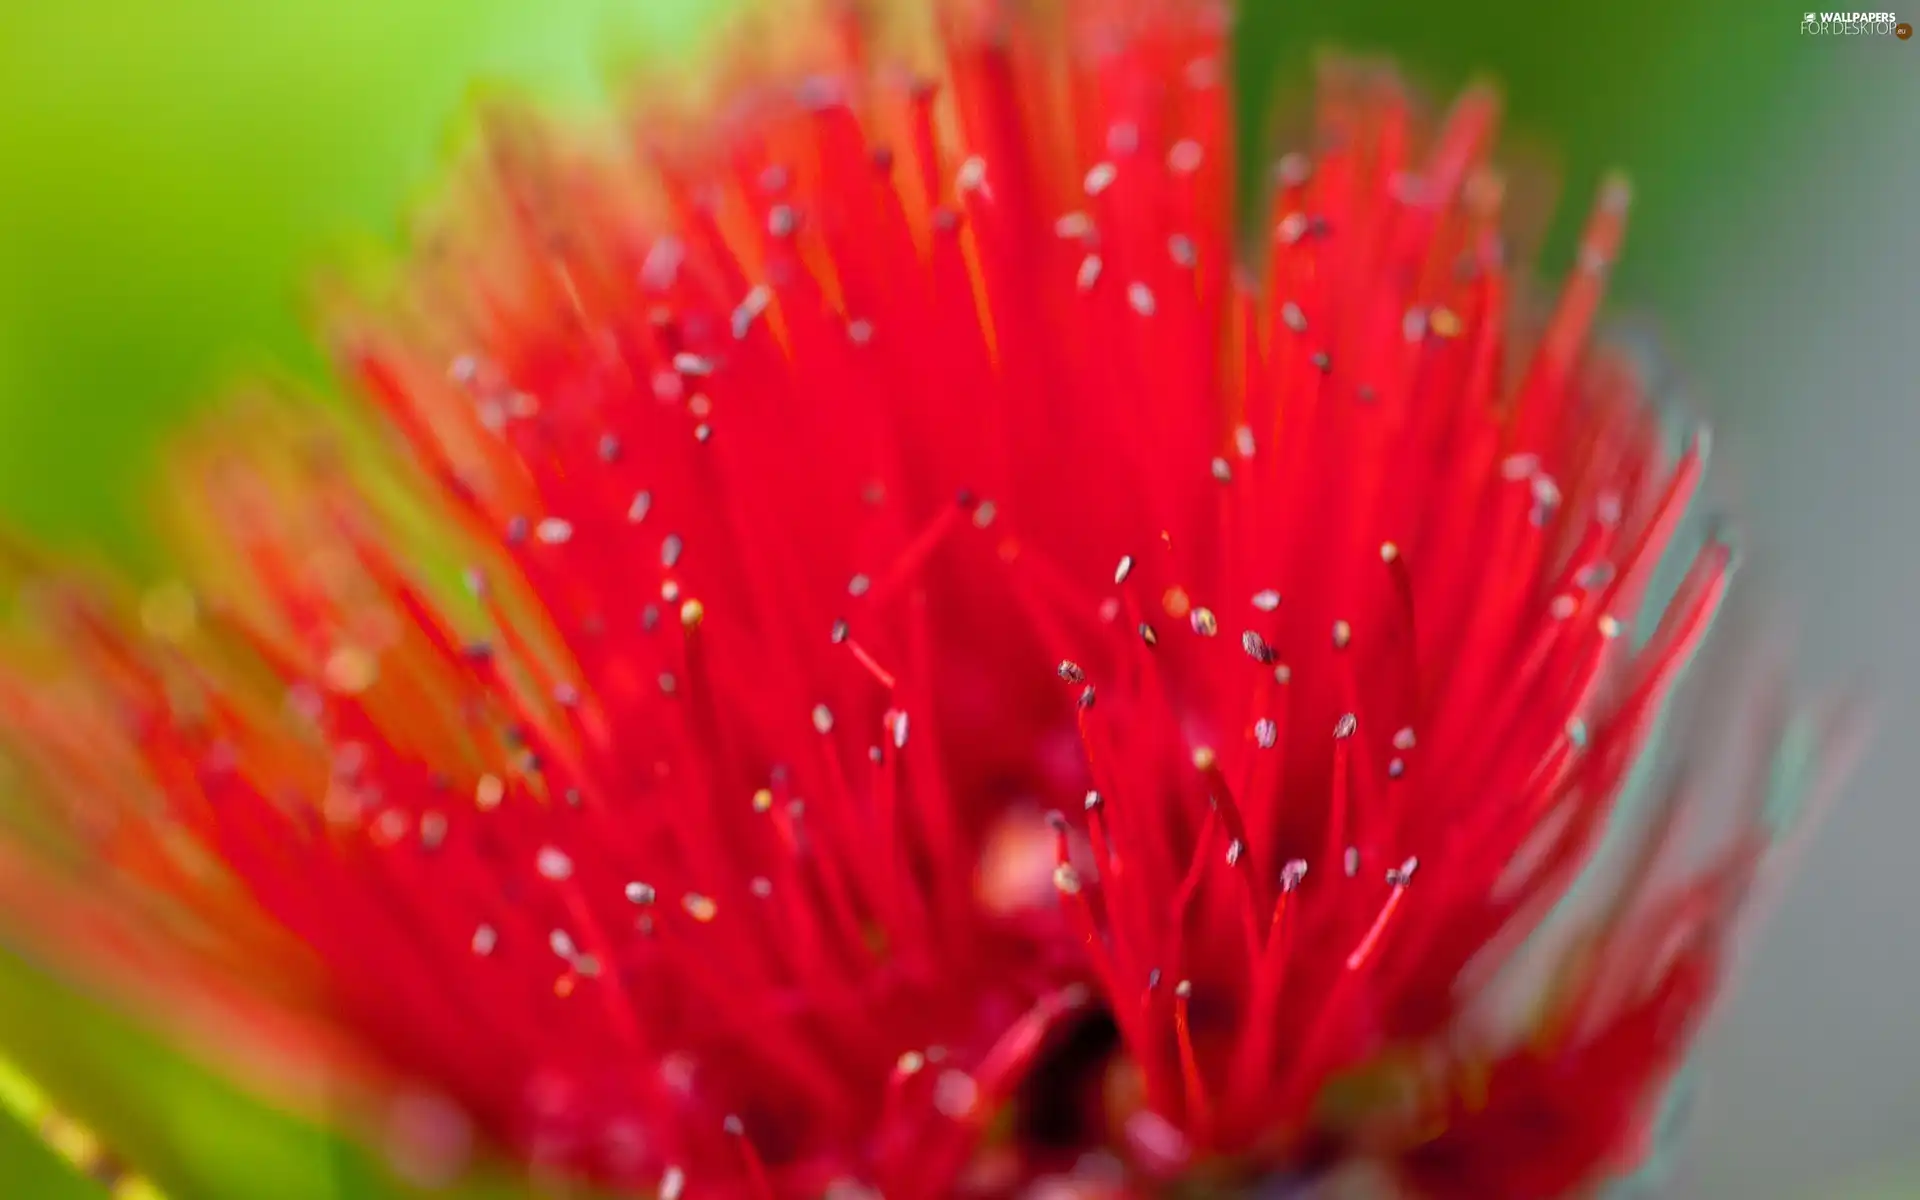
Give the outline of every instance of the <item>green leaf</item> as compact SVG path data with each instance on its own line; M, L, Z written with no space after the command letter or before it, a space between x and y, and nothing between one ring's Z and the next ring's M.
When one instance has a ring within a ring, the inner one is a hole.
M562 103L594 99L606 57L681 51L717 7L688 0L548 0L335 0L322 4L187 0L161 5L124 0L0 4L0 163L0 430L0 511L46 534L108 540L120 553L151 556L135 525L156 439L239 370L271 361L315 376L322 367L298 306L304 286L342 241L395 230L397 217L441 165L442 150L478 80L519 84Z

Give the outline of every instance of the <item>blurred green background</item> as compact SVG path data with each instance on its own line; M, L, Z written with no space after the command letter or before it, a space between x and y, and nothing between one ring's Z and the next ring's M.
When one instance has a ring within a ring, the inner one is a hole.
M299 309L302 282L344 247L395 236L399 215L430 178L477 82L522 83L567 104L592 101L608 57L683 52L715 0L171 0L0 0L0 513L39 532L150 565L155 555L138 518L157 438L232 375L268 363L318 375ZM1498 77L1526 145L1553 147L1573 199L1610 165L1632 170L1640 203L1615 294L1628 309L1655 311L1691 400L1717 417L1765 560L1810 616L1810 649L1825 674L1865 673L1882 687L1892 722L1915 716L1920 653L1905 600L1920 588L1904 539L1881 534L1920 504L1911 468L1920 276L1920 44L1800 36L1798 10L1741 0L1625 0L1609 5L1371 0L1340 5L1247 0L1241 69L1251 97L1304 82L1310 55L1328 44L1390 52L1441 95L1478 72ZM1849 1177L1875 1178L1920 1135L1920 967L1882 949L1919 827L1902 799L1918 765L1901 746L1872 759L1854 799L1817 848L1715 1046L1699 1130L1680 1195L1764 1199L1839 1195ZM309 1131L241 1103L134 1032L70 1001L25 965L0 956L0 1045L160 1169L184 1199L372 1195L351 1164L330 1191L311 1189L345 1153ZM89 1195L18 1129L0 1120L0 1194L33 1198Z

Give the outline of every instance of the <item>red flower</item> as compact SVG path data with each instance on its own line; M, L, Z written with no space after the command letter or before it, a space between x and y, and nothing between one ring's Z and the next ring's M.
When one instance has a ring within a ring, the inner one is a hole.
M1312 151L1280 159L1255 256L1238 252L1223 17L1209 5L1083 2L1062 28L943 7L947 73L921 86L856 67L753 93L725 118L636 120L629 145L580 152L519 120L495 125L483 180L425 248L399 303L342 335L349 370L456 518L421 539L409 466L398 491L335 459L280 455L278 428L205 456L191 476L238 591L158 594L142 641L67 598L66 692L37 691L46 664L16 667L6 700L15 745L128 897L112 911L150 937L155 893L196 937L189 989L219 970L260 991L280 972L387 1072L429 1083L525 1159L677 1195L816 1195L842 1181L903 1196L1004 1189L1103 1149L1137 1182L1178 1174L1224 1185L1366 1157L1424 1196L1570 1195L1626 1164L1710 994L1725 935L1767 839L1745 820L1708 865L1676 881L1636 864L1520 1033L1472 1004L1590 860L1676 675L1702 639L1726 585L1729 551L1709 540L1645 641L1628 635L1702 471L1701 444L1667 445L1629 364L1587 340L1627 209L1623 185L1605 185L1565 292L1540 330L1514 323L1487 96L1470 94L1431 138L1389 80L1361 71L1331 77ZM469 601L436 583L440 561L468 561Z

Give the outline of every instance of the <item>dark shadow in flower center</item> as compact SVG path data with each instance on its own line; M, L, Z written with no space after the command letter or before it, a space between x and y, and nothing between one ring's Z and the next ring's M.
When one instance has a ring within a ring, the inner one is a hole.
M1110 1013L1103 1007L1089 1010L1080 1019L1056 1033L1036 1058L1035 1064L1015 1095L1015 1135L1022 1146L1042 1154L1075 1152L1103 1143L1107 1130L1102 1094L1107 1069L1120 1044L1119 1030Z

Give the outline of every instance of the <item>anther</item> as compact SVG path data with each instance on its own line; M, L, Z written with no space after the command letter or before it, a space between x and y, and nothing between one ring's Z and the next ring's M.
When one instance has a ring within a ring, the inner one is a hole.
M1248 630L1242 634L1242 645L1245 652L1258 663L1269 665L1274 662L1276 655L1270 645L1256 631Z
M554 846L543 847L538 853L536 863L539 874L552 881L562 881L570 878L573 872L573 862L567 854Z

